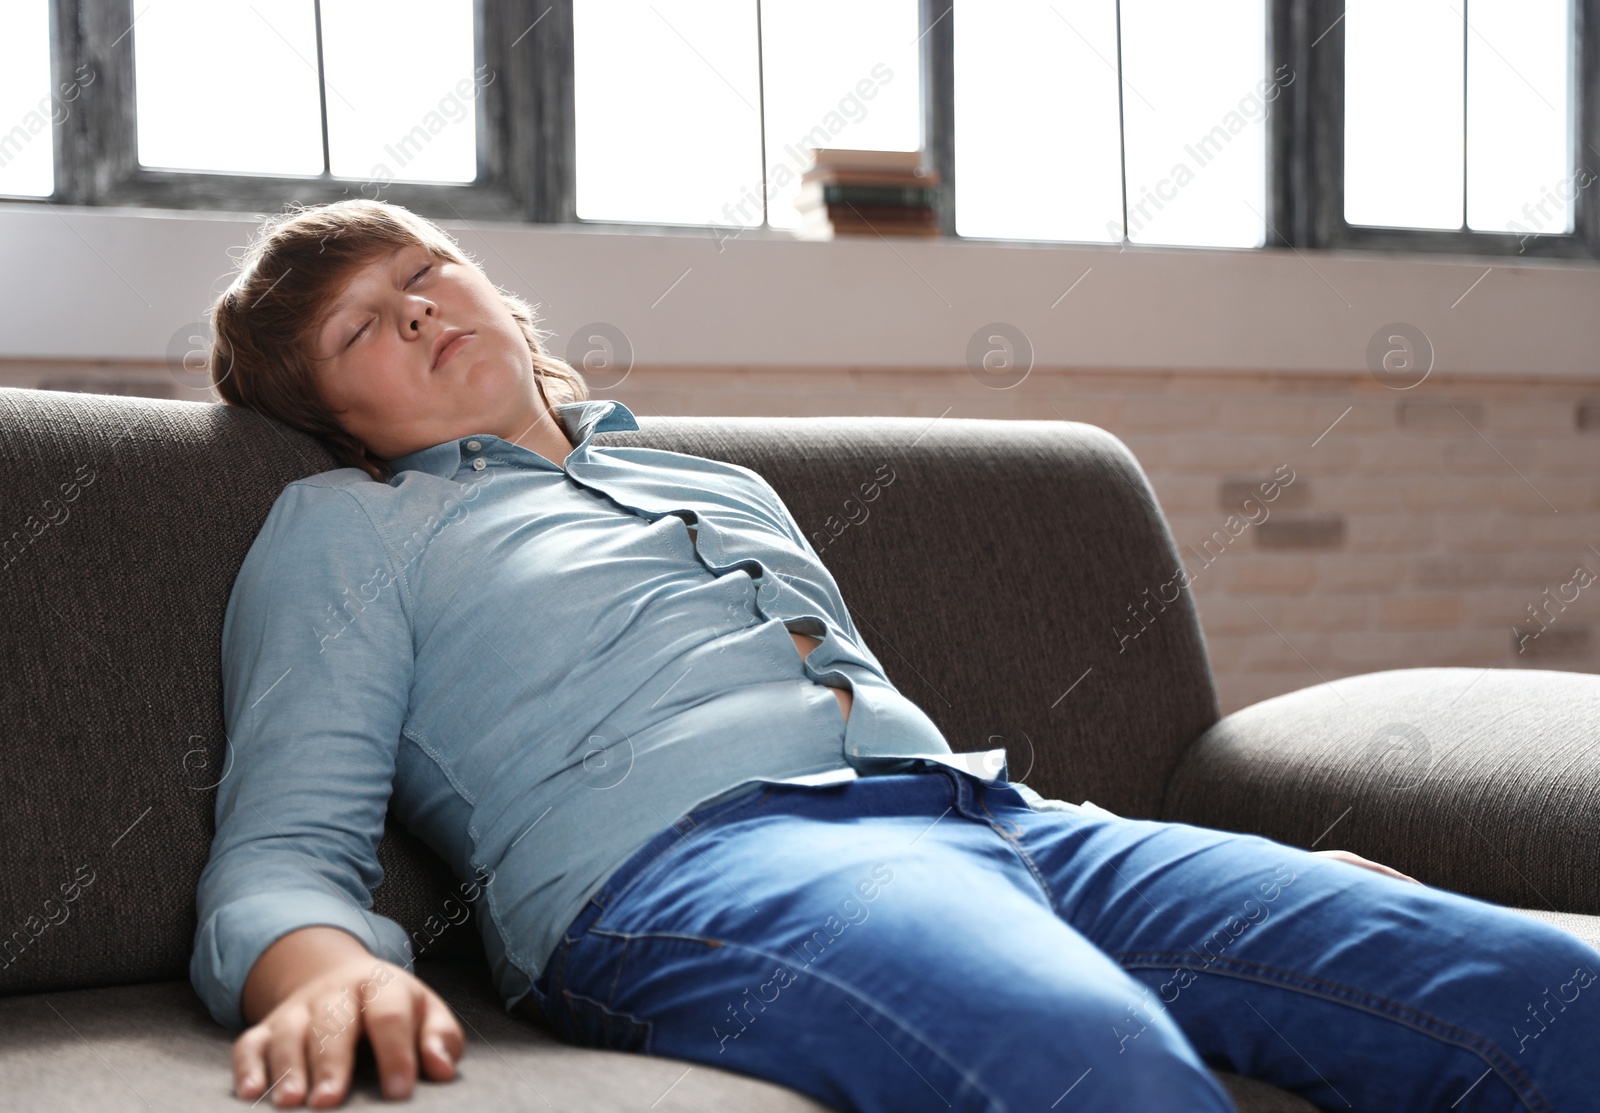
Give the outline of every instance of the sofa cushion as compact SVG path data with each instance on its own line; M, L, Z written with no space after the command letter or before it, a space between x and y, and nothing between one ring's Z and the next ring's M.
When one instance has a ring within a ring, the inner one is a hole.
M7 1108L186 1113L247 1108L233 1094L230 1052L233 1036L215 1024L186 982L165 982L0 998L0 1070ZM406 1108L420 1111L469 1109L481 1113L553 1109L603 1113L739 1110L749 1113L801 1113L829 1108L795 1091L746 1076L680 1060L569 1046L529 1020L508 1016L495 995L487 967L478 963L418 963L418 975L444 997L463 1022L468 1046L451 1083L420 1082ZM1243 1113L1316 1113L1312 1104L1261 1082L1218 1073ZM369 1044L361 1042L348 1106L393 1106L382 1098Z
M1600 909L1600 676L1559 671L1462 668L1418 668L1353 676L1270 699L1228 716L1198 740L1173 776L1162 815L1167 819L1260 834L1297 846L1347 849L1401 870L1425 882L1506 905L1591 914Z

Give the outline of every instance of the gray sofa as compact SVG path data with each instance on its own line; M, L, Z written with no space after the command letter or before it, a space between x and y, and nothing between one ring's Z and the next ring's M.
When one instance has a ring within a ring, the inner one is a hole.
M1600 789L1600 677L1510 670L1416 669L1340 680L1265 702L1221 720L1196 611L1186 591L1163 603L1178 557L1151 488L1127 448L1099 428L1067 422L905 418L640 418L640 431L599 435L596 444L642 444L735 461L760 471L782 495L835 575L858 624L897 685L936 721L957 751L1006 746L1013 775L1049 797L1093 801L1123 815L1169 818L1360 852L1434 884L1522 908L1600 943L1600 878L1595 837ZM218 652L223 613L237 567L284 484L335 465L317 442L254 414L202 403L0 389L0 610L5 626L0 714L8 728L0 787L0 1108L236 1110L228 1058L233 1034L214 1024L187 982L197 877L207 858L223 750ZM419 975L452 1003L469 1037L455 1082L418 1084L415 1108L611 1110L820 1110L795 1092L698 1065L566 1046L530 1021L507 1016L493 991L474 924L439 916L456 883L428 849L392 821L379 854L386 874L373 902L412 931ZM1261 1083L1224 1076L1246 1113L1313 1107ZM370 1052L363 1046L350 1104L380 1104ZM1146 614L1136 639L1126 635L1131 605Z

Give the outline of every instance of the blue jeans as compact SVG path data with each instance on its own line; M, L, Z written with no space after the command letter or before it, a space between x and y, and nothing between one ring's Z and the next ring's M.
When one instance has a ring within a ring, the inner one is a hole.
M1600 953L1564 931L1487 902L1399 880L1258 837L1172 823L1033 809L1013 787L931 762L918 770L825 786L768 785L685 816L624 862L570 926L530 997L568 1043L683 1059L775 1081L841 1110L1234 1111L1206 1065L1266 1080L1328 1109L1386 1112L1599 1109Z

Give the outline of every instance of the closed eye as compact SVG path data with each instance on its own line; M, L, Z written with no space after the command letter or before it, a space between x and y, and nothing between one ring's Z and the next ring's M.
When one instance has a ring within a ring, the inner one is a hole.
M407 289L419 278L425 273L432 268L433 264L429 263L417 271L406 284ZM360 329L353 335L347 343L346 347L347 349L367 330L367 324L364 323Z

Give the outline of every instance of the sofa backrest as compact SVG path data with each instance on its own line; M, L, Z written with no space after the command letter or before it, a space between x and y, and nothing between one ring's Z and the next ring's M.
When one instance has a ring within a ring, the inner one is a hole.
M0 388L0 676L0 720L5 730L0 793L0 994L186 977L194 929L194 889L208 854L224 750L219 655L222 620L236 572L274 501L287 482L337 466L320 442L251 412L215 404ZM956 751L1007 747L1011 775L1048 796L1092 800L1124 815L1155 816L1169 774L1184 747L1217 719L1217 702L1190 596L1171 584L1178 559L1148 483L1130 453L1105 431L1072 422L900 417L733 418L639 416L640 430L597 435L594 443L645 445L722 459L758 470L782 496L837 580L858 627L896 685L931 716ZM386 879L374 894L376 910L397 920L434 955L482 954L475 929L443 922L437 912L458 887L440 860L392 819L379 853Z

